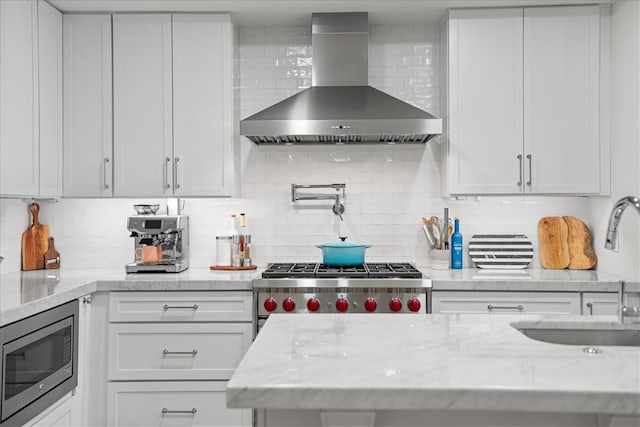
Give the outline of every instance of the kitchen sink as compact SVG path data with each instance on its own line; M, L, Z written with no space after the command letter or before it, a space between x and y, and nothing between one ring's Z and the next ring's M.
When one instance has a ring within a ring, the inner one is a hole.
M608 329L582 329L574 328L570 329L564 328L559 329L551 328L516 328L519 332L532 339L545 342L557 344L574 345L601 346L640 346L640 330Z

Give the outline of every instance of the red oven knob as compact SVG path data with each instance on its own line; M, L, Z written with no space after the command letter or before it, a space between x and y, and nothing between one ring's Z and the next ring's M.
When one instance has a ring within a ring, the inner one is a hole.
M335 306L338 312L345 312L348 310L349 304L348 300L345 300L347 299L341 297L336 301Z
M288 298L284 300L282 304L283 309L287 312L290 312L294 310L295 308L295 302L292 298Z
M264 307L267 312L272 312L276 310L277 306L277 301L273 298L270 297L264 301Z
M418 298L414 297L407 302L407 306L409 310L413 312L417 312L420 311L421 305L421 304Z
M375 299L373 298L369 298L365 301L364 306L364 307L367 312L374 312L377 308L377 303Z
M399 312L402 308L402 302L397 298L392 298L389 303L389 309L393 312Z
M307 302L307 307L308 311L313 312L317 312L320 308L320 303L318 299L314 297L315 298L310 298Z

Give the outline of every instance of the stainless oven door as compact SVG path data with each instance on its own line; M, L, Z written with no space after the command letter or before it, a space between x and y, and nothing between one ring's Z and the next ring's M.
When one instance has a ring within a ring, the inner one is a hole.
M61 397L77 385L77 367L74 362L77 358L77 312L78 302L74 301L70 306L60 306L52 310L18 322L2 329L2 374L0 411L2 424L7 421L11 424L34 416Z

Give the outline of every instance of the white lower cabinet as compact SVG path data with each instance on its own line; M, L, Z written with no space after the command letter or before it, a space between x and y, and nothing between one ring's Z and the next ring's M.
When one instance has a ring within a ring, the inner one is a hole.
M591 292L586 292L582 294L582 315L618 315L618 293Z
M226 382L220 381L207 381L205 382L113 382L108 384L108 396L107 425L113 427L120 426L161 426L165 427L174 426L252 426L252 411L248 409L227 409L225 393Z
M110 292L108 299L107 351L106 364L106 426L203 426L248 427L252 425L252 410L227 409L225 393L226 383L231 377L236 367L251 344L253 336L252 291L169 291L165 292Z
M433 291L432 296L432 313L511 314L581 314L580 294L576 292L503 292L471 291Z

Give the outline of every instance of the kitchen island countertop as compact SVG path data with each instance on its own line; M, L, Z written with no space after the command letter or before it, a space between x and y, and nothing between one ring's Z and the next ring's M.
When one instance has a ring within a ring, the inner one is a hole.
M387 410L452 410L572 412L577 413L629 415L640 415L640 347L601 347L602 353L590 354L582 350L585 346L551 344L528 339L511 325L556 327L560 324L582 327L604 328L618 325L615 318L570 316L556 317L527 316L372 314L301 314L296 316L272 314L235 372L227 387L227 403L229 407L242 408L382 411Z
M180 291L211 290L252 290L252 279L259 276L260 269L248 271L212 271L207 268L190 268L180 273L126 274L123 268L115 270L71 269L25 271L0 275L0 327L82 296L98 291Z

